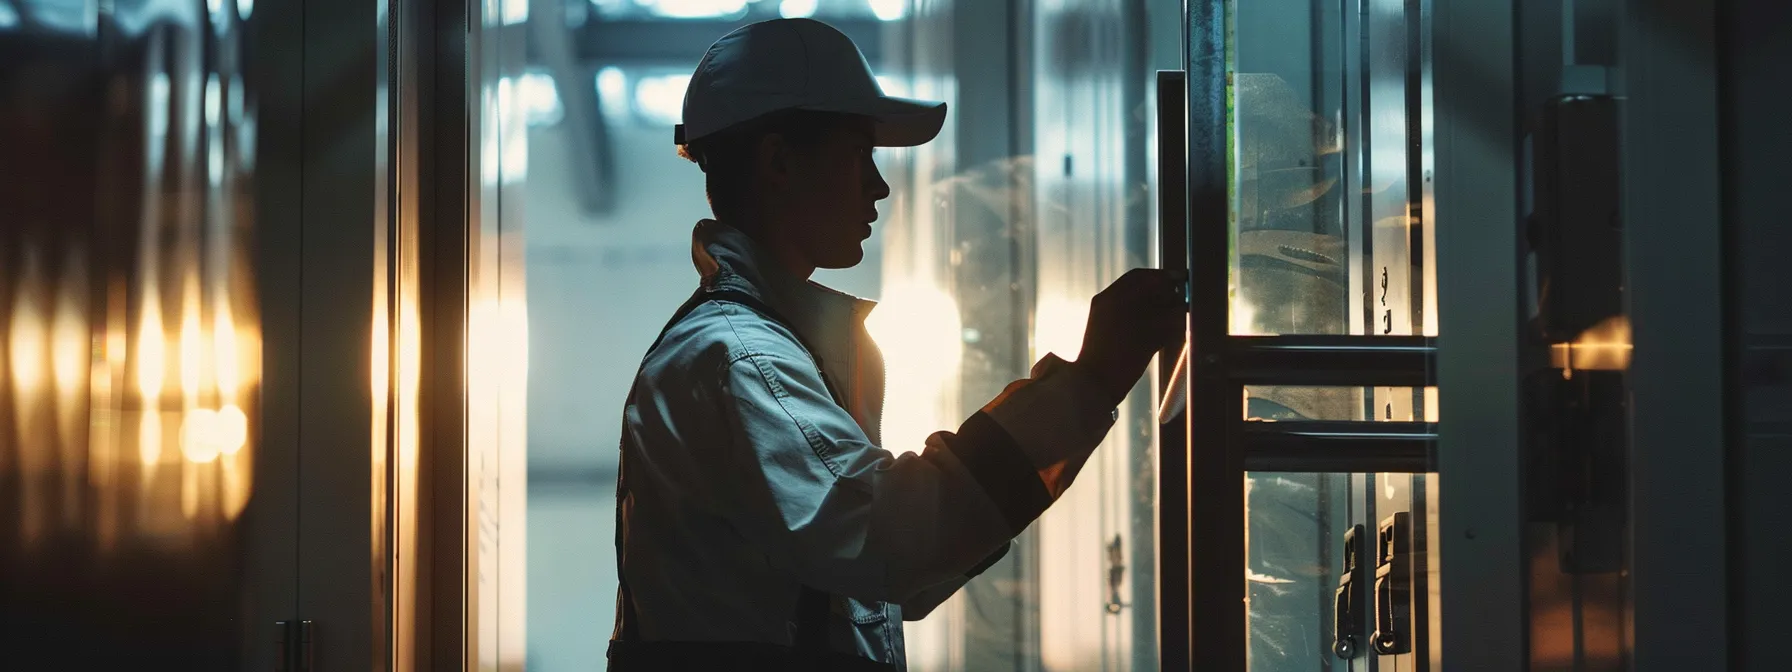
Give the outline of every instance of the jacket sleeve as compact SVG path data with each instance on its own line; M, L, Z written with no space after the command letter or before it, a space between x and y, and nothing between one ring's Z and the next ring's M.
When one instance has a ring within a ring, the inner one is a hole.
M1006 556L1013 546L1013 542L1009 541L964 574L953 578L944 583L928 587L900 604L900 613L904 621L920 621L972 579L981 574Z
M773 562L817 588L863 600L880 600L930 609L962 584L965 576L1007 544L1060 495L1112 424L1114 414L1089 395L1081 373L1054 358L966 421L955 431L932 434L918 453L896 455L870 443L851 415L834 403L811 360L760 351L727 363L717 395L731 445L713 467L727 472L711 474L715 510ZM1044 423L1044 427L1016 427L1013 423Z

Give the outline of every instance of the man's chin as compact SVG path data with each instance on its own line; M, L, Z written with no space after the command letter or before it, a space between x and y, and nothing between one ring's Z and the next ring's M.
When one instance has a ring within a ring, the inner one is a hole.
M862 246L856 245L849 251L844 249L817 264L818 268L834 270L852 268L863 262L864 254Z

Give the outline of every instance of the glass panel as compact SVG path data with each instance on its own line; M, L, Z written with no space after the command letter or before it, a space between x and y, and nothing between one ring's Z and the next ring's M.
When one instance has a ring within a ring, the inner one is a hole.
M555 113L553 90L524 69L532 5L526 0L482 0L469 61L469 77L474 87L468 101L470 179L467 263L467 486L469 515L469 656L480 669L523 669L527 656L528 563L529 554L526 402L532 349L528 302L525 291L524 244L525 181L532 170L527 124L534 118ZM602 659L600 651L586 660Z
M1231 325L1234 334L1436 334L1429 195L1430 167L1427 0L1357 0L1349 2L1268 0L1232 3L1234 284ZM1432 640L1426 616L1434 612L1428 530L1435 528L1435 488L1424 475L1252 473L1247 478L1247 563L1251 670L1427 669ZM1343 572L1345 531L1361 524L1363 598L1372 599L1382 523L1394 524L1396 512L1408 512L1398 533L1409 550L1412 596L1401 605L1420 631L1407 634L1412 652L1381 657L1370 645L1379 609L1367 608L1349 659L1334 652L1333 611ZM1246 389L1245 417L1259 420L1436 421L1436 388L1342 388L1256 386Z
M1247 571L1250 629L1249 669L1255 672L1306 672L1341 669L1428 670L1435 640L1429 626L1435 621L1437 574L1430 531L1436 529L1436 479L1423 474L1247 473ZM1397 613L1410 625L1404 629L1398 654L1383 655L1371 644L1382 628L1376 619ZM1337 633L1337 608L1353 599L1361 601L1361 627ZM1347 541L1355 539L1358 569L1346 573ZM1408 580L1385 584L1377 578L1404 575ZM1387 591L1388 586L1410 585L1410 592ZM1349 637L1349 647L1337 646L1341 635Z
M1332 655L1334 596L1342 569L1342 545L1346 530L1362 518L1361 474L1253 473L1246 475L1247 509L1247 594L1250 624L1249 669L1259 672L1301 672L1329 669L1334 662L1343 663Z
M858 267L817 273L818 282L881 302L869 325L885 356L888 379L881 434L892 452L919 450L928 433L957 426L1047 352L1075 356L1090 296L1127 268L1153 264L1151 83L1155 69L1176 67L1180 38L1172 17L1148 27L1137 3L1116 1L1012 3L889 0L592 2L565 4L563 16L529 3L527 61L510 89L526 125L526 150L488 129L481 166L503 172L502 189L485 191L507 203L494 244L525 252L496 264L505 287L520 287L527 257L527 321L497 320L491 328L527 345L526 408L526 432L502 436L527 443L527 650L530 669L583 669L603 657L617 583L611 543L619 411L641 356L667 317L698 282L690 263L690 227L709 213L701 172L673 153L672 136L688 77L711 42L744 22L806 15L829 22L857 41L889 94L949 102L947 125L935 141L917 148L880 150L876 157L891 188ZM1119 424L1064 498L1019 540L1017 550L921 622L905 624L910 669L1155 669L1152 400L1143 393L1122 408ZM1179 1L1151 0L1152 15L1178 16ZM523 454L491 437L486 458ZM519 303L503 303L495 316L521 315ZM528 213L528 237L521 236L520 212Z
M1421 57L1428 35L1420 28L1427 0L1363 0L1345 3L1268 0L1233 4L1234 288L1231 329L1237 334L1435 334L1434 281L1428 199L1430 168L1428 63ZM1390 398L1396 416L1411 413L1410 404Z
M252 59L242 40L249 2L190 5L179 11L128 3L116 7L77 2L15 2L0 6L0 160L10 177L0 181L0 503L0 622L6 623L4 667L22 669L237 669L271 658L271 630L250 636L239 616L293 610L295 476L269 457L286 439L262 436L262 305L258 300L255 214L258 87L244 84Z
M1330 421L1413 421L1438 422L1437 387L1413 388L1406 387L1386 388L1326 387L1316 386L1246 386L1244 416L1248 420L1283 421L1317 420ZM1388 398L1404 399L1413 412L1405 415L1389 415L1387 405L1379 401Z

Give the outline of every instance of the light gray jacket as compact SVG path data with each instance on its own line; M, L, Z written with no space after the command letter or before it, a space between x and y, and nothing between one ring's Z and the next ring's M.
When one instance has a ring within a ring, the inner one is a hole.
M705 302L672 327L645 359L625 409L618 521L620 574L632 593L637 633L645 641L743 641L790 644L798 593L803 584L836 595L832 648L905 667L901 620L918 620L962 586L1064 491L1112 425L1114 417L1077 366L1049 354L956 432L934 433L920 452L897 456L879 446L884 382L883 359L864 326L874 304L792 276L775 267L750 238L730 226L705 220L693 232L693 257L705 287L744 291L780 314L801 336L747 306L726 302ZM837 404L822 377L822 369L841 397Z

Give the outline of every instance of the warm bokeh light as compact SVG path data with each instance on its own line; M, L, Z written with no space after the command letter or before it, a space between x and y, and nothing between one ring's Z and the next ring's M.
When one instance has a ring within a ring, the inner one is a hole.
M1632 354L1631 330L1627 317L1620 315L1608 318L1586 330L1573 343L1553 344L1551 354L1552 366L1563 370L1565 378L1574 370L1627 370Z
M1057 295L1045 295L1040 298L1033 320L1032 359L1036 361L1048 353L1053 353L1066 360L1074 360L1080 351L1083 335L1087 324L1089 308L1087 300L1077 300Z
M397 439L401 473L416 474L420 430L419 399L421 356L421 329L419 307L414 297L406 297L399 306L397 379L395 383L397 390Z
M369 389L373 403L372 407L377 418L384 415L390 388L390 328L386 316L377 304L372 315L372 327L370 335Z
M1256 325L1256 307L1250 302L1239 296L1235 287L1230 302L1230 334L1235 335L1261 335Z
M886 375L885 405L881 430L884 445L894 452L913 452L922 447L927 436L951 423L950 413L962 355L962 330L958 305L951 295L930 283L891 284L885 291L883 299L867 320L867 328L884 355Z
M39 297L38 286L30 272L36 265L28 260L26 280L20 284L17 298L12 304L11 328L8 341L13 388L18 403L35 402L45 381L46 325Z
M51 366L59 403L71 407L64 410L72 411L73 400L81 390L86 374L85 368L90 357L91 345L86 322L84 269L75 262L65 274L51 328Z
M188 411L185 415L181 432L181 444L183 455L190 462L200 464L210 463L218 458L224 452L231 437L226 435L229 430L219 412L209 409L199 408Z
M159 304L156 294L152 287L145 291L141 326L136 342L136 375L138 387L146 407L153 407L157 402L163 386L166 364L166 346Z
M203 358L203 344L201 329L199 287L197 277L189 276L183 287L179 348L180 362L179 366L181 390L185 406L194 405L201 388Z
M527 388L529 356L529 322L526 302L519 291L513 295L508 294L500 302L500 321L499 326L502 337L500 344L505 354L504 370L506 374L507 389L516 390L519 396Z
M161 413L153 410L147 410L142 413L138 433L138 446L140 463L146 467L152 467L160 463L162 452L162 432ZM153 474L147 468L144 473L146 478Z
M219 447L224 455L233 455L237 453L245 446L248 436L248 420L246 414L239 406L233 404L224 406L217 414L218 427L216 437L219 442Z
M197 14L146 14L168 30L98 30L64 11L56 39L20 42L16 59L49 79L0 82L15 123L0 125L0 152L31 175L9 193L0 222L0 499L19 523L0 532L0 564L17 571L15 587L63 577L68 601L102 597L128 575L148 576L169 586L197 587L188 571L214 572L216 582L187 592L196 600L241 577L229 565L205 564L239 552L224 519L241 513L250 498L260 406L260 346L255 196L262 193L250 169L257 99L237 14L249 12L249 0L205 0ZM70 75L95 86L40 85ZM129 54L127 58L92 60L99 52ZM82 149L70 152L63 139L78 136Z
M249 501L251 478L249 463L246 455L239 454L227 454L220 459L221 468L222 492L221 510L226 520L234 521L240 516Z
M240 390L240 360L241 354L237 345L238 336L232 311L227 298L221 298L214 309L214 325L210 337L214 362L213 369L216 387L221 399L227 403L235 399Z

